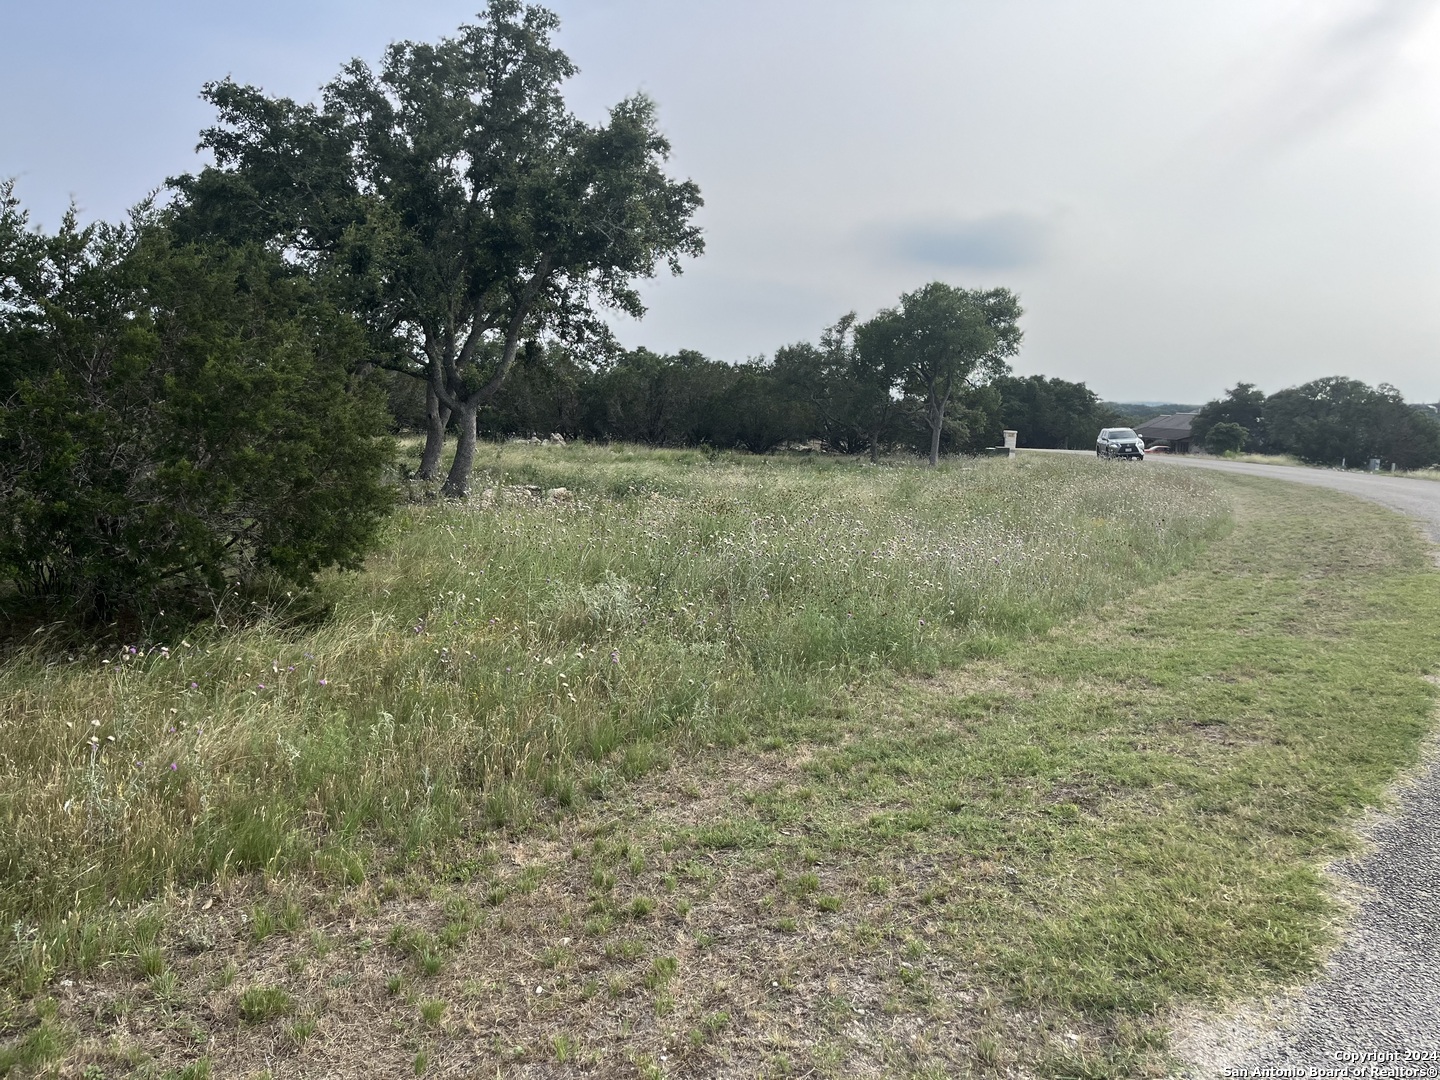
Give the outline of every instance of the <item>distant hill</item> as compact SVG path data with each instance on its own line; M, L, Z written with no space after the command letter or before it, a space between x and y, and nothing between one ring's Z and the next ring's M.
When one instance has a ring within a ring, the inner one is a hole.
M1199 411L1201 405L1170 402L1101 402L1101 407L1113 412L1115 423L1135 427L1156 417L1174 413Z

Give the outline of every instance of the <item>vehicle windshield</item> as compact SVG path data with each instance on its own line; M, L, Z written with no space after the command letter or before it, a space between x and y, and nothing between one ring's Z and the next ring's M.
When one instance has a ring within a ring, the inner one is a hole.
M1132 440L1138 437L1134 431L1130 429L1111 429L1109 436L1112 440Z

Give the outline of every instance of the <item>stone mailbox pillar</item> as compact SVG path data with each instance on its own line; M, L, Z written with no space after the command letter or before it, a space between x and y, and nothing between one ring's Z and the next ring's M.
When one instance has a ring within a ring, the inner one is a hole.
M1007 457L1015 457L1018 435L1017 430L1003 430L1003 444L1007 452Z

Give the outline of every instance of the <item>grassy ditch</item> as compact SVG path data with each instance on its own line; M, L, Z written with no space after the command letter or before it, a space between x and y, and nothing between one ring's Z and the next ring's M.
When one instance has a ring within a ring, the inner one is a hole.
M528 779L479 775L463 798L481 821L497 789L511 792L501 827L446 833L432 822L423 848L381 816L357 824L344 846L324 832L322 802L295 829L318 874L197 875L203 883L110 922L97 910L33 938L20 971L38 974L5 1008L8 1051L25 1068L93 1069L93 1075L481 1074L527 1068L542 1075L1164 1076L1172 1064L1165 1020L1175 1005L1231 999L1313 971L1333 937L1337 914L1317 865L1347 847L1352 816L1414 759L1430 722L1432 691L1424 677L1440 659L1440 579L1415 531L1400 518L1329 491L1209 474L1112 468L1086 461L995 462L928 477L825 465L691 464L688 483L717 485L659 492L681 474L671 458L617 455L615 461L525 453L525 482L567 483L579 504L512 501L469 527L528 537L527 549L552 552L499 594L550 603L560 553L601 549L543 542L588 517L665 541L606 545L616 564L588 566L581 581L654 583L622 560L661 559L680 582L625 629L551 619L529 632L557 634L561 626L594 625L594 652L649 657L645 685L621 680L603 698L571 669L543 706L552 712L572 693L634 710L683 678L678 646L708 640L688 604L704 582L733 580L726 545L657 529L650 514L704 511L706 497L737 501L739 522L756 523L760 499L786 518L754 551L791 569L745 589L728 626L769 626L766 651L731 628L707 678L714 707L664 725L627 729L605 754L577 749ZM979 562L935 589L937 566L960 561L963 541L1001 522L1041 519L1053 543L1004 550L1054 553L1016 595L1044 598L1049 608L958 603ZM330 626L289 644L316 656L354 617L394 596L403 544L422 542L434 520L397 529L395 545L365 578L345 584ZM427 667L444 645L431 607L397 609L394 654L358 648L348 679ZM834 543L834 518L916 528L918 514L950 514L940 533L954 547L928 565L916 539L872 577L881 547ZM808 620L820 594L840 598L833 620L888 620L888 647L822 652ZM574 775L572 807L556 814L513 793L545 790L548 776ZM125 679L157 678L167 660L126 668ZM61 668L50 676L78 681L117 677ZM488 635L490 610L466 624Z

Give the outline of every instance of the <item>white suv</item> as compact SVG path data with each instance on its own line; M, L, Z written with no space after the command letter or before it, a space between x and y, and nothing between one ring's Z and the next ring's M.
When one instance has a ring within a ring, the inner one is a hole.
M1097 458L1112 459L1117 458L1143 461L1145 452L1143 440L1130 428L1108 428L1102 430L1097 438L1096 449Z

